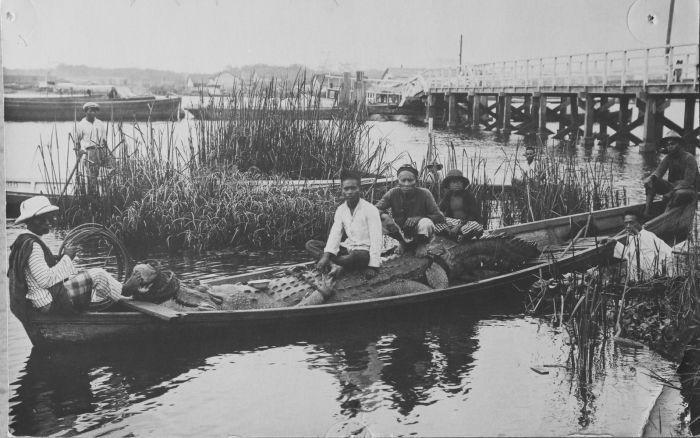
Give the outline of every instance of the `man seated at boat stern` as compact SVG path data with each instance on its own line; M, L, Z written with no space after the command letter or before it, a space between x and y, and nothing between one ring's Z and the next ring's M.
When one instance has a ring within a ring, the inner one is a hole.
M313 254L321 257L316 268L322 272L327 272L333 263L338 265L331 270L331 275L337 277L343 269L365 269L366 278L373 278L378 272L381 262L381 251L383 243L382 226L379 212L376 207L362 198L360 189L361 181L359 176L351 172L344 172L341 176L341 185L344 201L336 210L333 223L326 243L314 240L307 242L306 247ZM348 237L341 242L344 233Z
M426 246L432 238L435 231L435 225L445 223L445 218L430 191L424 188L417 187L418 172L416 168L409 164L400 167L397 172L398 186L390 190L377 202L376 207L380 211L384 229L387 235L399 241L398 253L403 253L406 249L415 248L415 256L422 257L428 255Z
M639 213L633 210L629 210L624 213L624 226L627 233L626 244L618 242L614 250L614 258L626 261L627 273L631 281L640 281L660 275L673 275L673 257L672 248L653 233L642 228L640 221Z
M700 179L697 162L694 155L682 150L683 139L676 133L668 133L661 141L661 151L666 153L656 170L649 176L643 180L646 193L646 206L644 214L648 216L651 205L655 196L660 193L667 204L667 209L697 201L697 193L700 188ZM661 179L668 171L668 180Z
M89 194L94 195L98 194L98 178L101 167L109 167L109 153L106 140L107 134L107 129L106 124L96 117L100 109L98 104L94 102L87 102L82 106L86 116L77 124L75 144L76 154L79 160L82 155L87 155L86 159L88 172L87 173L87 184Z
M9 260L10 307L13 312L22 322L28 311L56 314L74 313L86 310L103 310L121 299L122 284L101 268L93 268L81 271L77 269L72 260L76 254L76 248L68 246L64 248L64 255L59 258L54 256L41 237L49 232L53 217L60 208L53 206L45 196L35 196L22 202L20 206L20 216L16 219L15 224L26 223L27 231L21 233L12 245Z
M467 239L478 238L483 235L484 229L480 222L481 214L479 205L475 197L468 189L469 184L469 180L463 176L462 172L454 168L448 172L442 183L443 190L445 190L445 194L439 205L440 210L444 213L446 222L435 226L435 230L437 234L444 233L459 241Z

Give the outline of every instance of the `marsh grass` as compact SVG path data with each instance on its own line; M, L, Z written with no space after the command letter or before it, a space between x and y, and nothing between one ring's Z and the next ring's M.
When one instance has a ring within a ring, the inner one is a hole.
M130 245L166 244L169 248L217 249L242 245L255 248L278 248L299 247L309 238L325 238L336 207L341 200L338 184L317 189L303 180L307 178L336 179L343 168L379 179L392 165L386 158L387 143L383 140L371 141L367 127L354 111L345 112L330 120L322 120L319 114L307 111L313 100L302 94L307 88L304 82L296 82L293 88L285 88L273 80L263 88L258 82L240 91L237 99L245 104L229 106L237 117L226 120L203 120L194 124L187 139L178 141L175 123L109 123L108 143L113 149L112 172L103 169L97 183L97 197L88 190L84 162L72 177L70 189L61 197L73 161L74 135L68 136L65 158L59 155L59 140L56 135L40 145L44 179L50 182L50 194L58 197L64 227L72 227L87 222L96 222L106 225ZM366 198L373 202L386 189L373 184L363 187ZM292 96L281 110L279 102L282 96ZM246 133L246 143L241 140L240 132Z
M365 122L362 106L350 106L343 108L323 106L320 91L321 85L308 80L305 71L290 81L275 78L265 81L253 78L245 84L236 85L228 95L207 99L201 93L199 106L203 115L197 122L198 164L217 167L234 164L243 170L254 167L264 174L282 175L294 179L330 179L338 176L340 169L353 169L366 175L381 174L386 170L367 167L365 158L374 149L369 137L369 127Z
M627 201L626 191L615 188L613 174L613 161L582 160L566 149L566 144L562 147L548 147L540 145L532 167L528 170L518 158L520 145L512 155L506 155L496 172L504 175L502 185L509 186L510 190L502 190L498 199L502 225L535 221L555 217L625 205Z

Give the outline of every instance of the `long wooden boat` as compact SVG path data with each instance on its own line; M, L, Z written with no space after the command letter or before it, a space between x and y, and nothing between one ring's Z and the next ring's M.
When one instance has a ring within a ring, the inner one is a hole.
M54 316L34 314L23 322L26 331L34 345L45 346L99 342L133 342L195 339L216 336L247 336L263 328L269 331L282 331L292 329L300 324L324 324L350 318L356 323L358 318L393 314L402 309L419 307L434 302L472 297L489 297L499 293L513 293L516 287L527 287L540 277L546 277L573 270L585 269L598 264L611 256L616 239L603 240L619 233L623 227L623 213L630 209L641 211L644 206L640 204L579 214L501 228L496 231L538 243L541 254L517 271L465 284L459 284L446 288L382 298L310 306L238 311L211 311L180 313L155 305L152 315L147 314L148 305L141 307L141 312L131 311L126 303L116 311L86 313L74 316ZM670 240L688 230L695 214L696 204L662 213L662 206L658 203L654 205L656 216L645 224L645 228ZM280 267L218 280L209 284L221 284L242 282L269 277L284 269Z
M81 95L77 96L28 96L22 97L6 96L4 100L5 121L19 122L32 121L80 121L84 115L83 104L90 101L97 102L100 106L99 118L104 121L148 121L158 121L179 120L180 113L181 97L163 97L147 96L116 98L112 99L101 96L94 96Z

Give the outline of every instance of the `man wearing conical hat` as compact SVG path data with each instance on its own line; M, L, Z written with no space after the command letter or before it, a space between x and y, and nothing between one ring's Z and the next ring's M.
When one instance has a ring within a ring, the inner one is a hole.
M696 201L698 191L700 187L700 175L697 162L694 155L682 150L683 140L677 133L668 131L660 143L661 151L666 153L656 170L649 176L643 180L646 193L646 206L644 214L648 216L651 205L655 196L659 193L667 203L667 209ZM668 171L668 179L664 181L663 177Z
M96 117L100 109L98 104L94 102L87 102L82 106L86 116L77 124L75 146L77 156L86 155L86 159L88 172L87 173L88 193L94 195L98 194L98 180L100 167L108 165L108 153L106 140L107 134L107 129L106 124Z
M19 235L11 247L8 273L10 289L10 306L13 313L22 321L29 311L47 314L73 313L89 309L104 309L121 299L122 284L101 268L92 268L85 271L79 271L73 262L77 249L69 246L64 248L64 255L56 258L41 237L49 232L54 215L60 209L43 196L35 196L22 202L20 206L20 216L15 220L15 224L26 224L27 230Z

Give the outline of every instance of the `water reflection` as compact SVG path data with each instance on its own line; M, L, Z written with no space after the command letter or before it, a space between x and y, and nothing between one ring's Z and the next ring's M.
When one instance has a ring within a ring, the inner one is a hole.
M352 419L362 412L371 412L381 408L395 410L402 416L409 416L417 406L427 406L440 400L462 394L478 345L475 336L477 323L484 318L491 317L493 307L485 306L477 313L465 315L441 306L419 312L409 311L400 315L417 321L415 325L406 325L395 319L361 321L349 332L347 324L328 325L321 334L317 327L300 327L296 333L279 332L250 334L247 339L232 341L220 339L189 345L167 344L90 348L73 348L51 351L33 349L18 379L12 386L16 388L10 402L11 430L18 435L42 435L58 433L85 433L111 423L123 421L128 416L145 412L158 405L147 401L157 399L191 380L195 380L216 366L215 357L228 357L283 347L304 347L308 355L306 366L332 375L339 385L336 400L340 415ZM505 305L505 310L519 311L518 301ZM139 406L138 412L131 412L129 406Z

